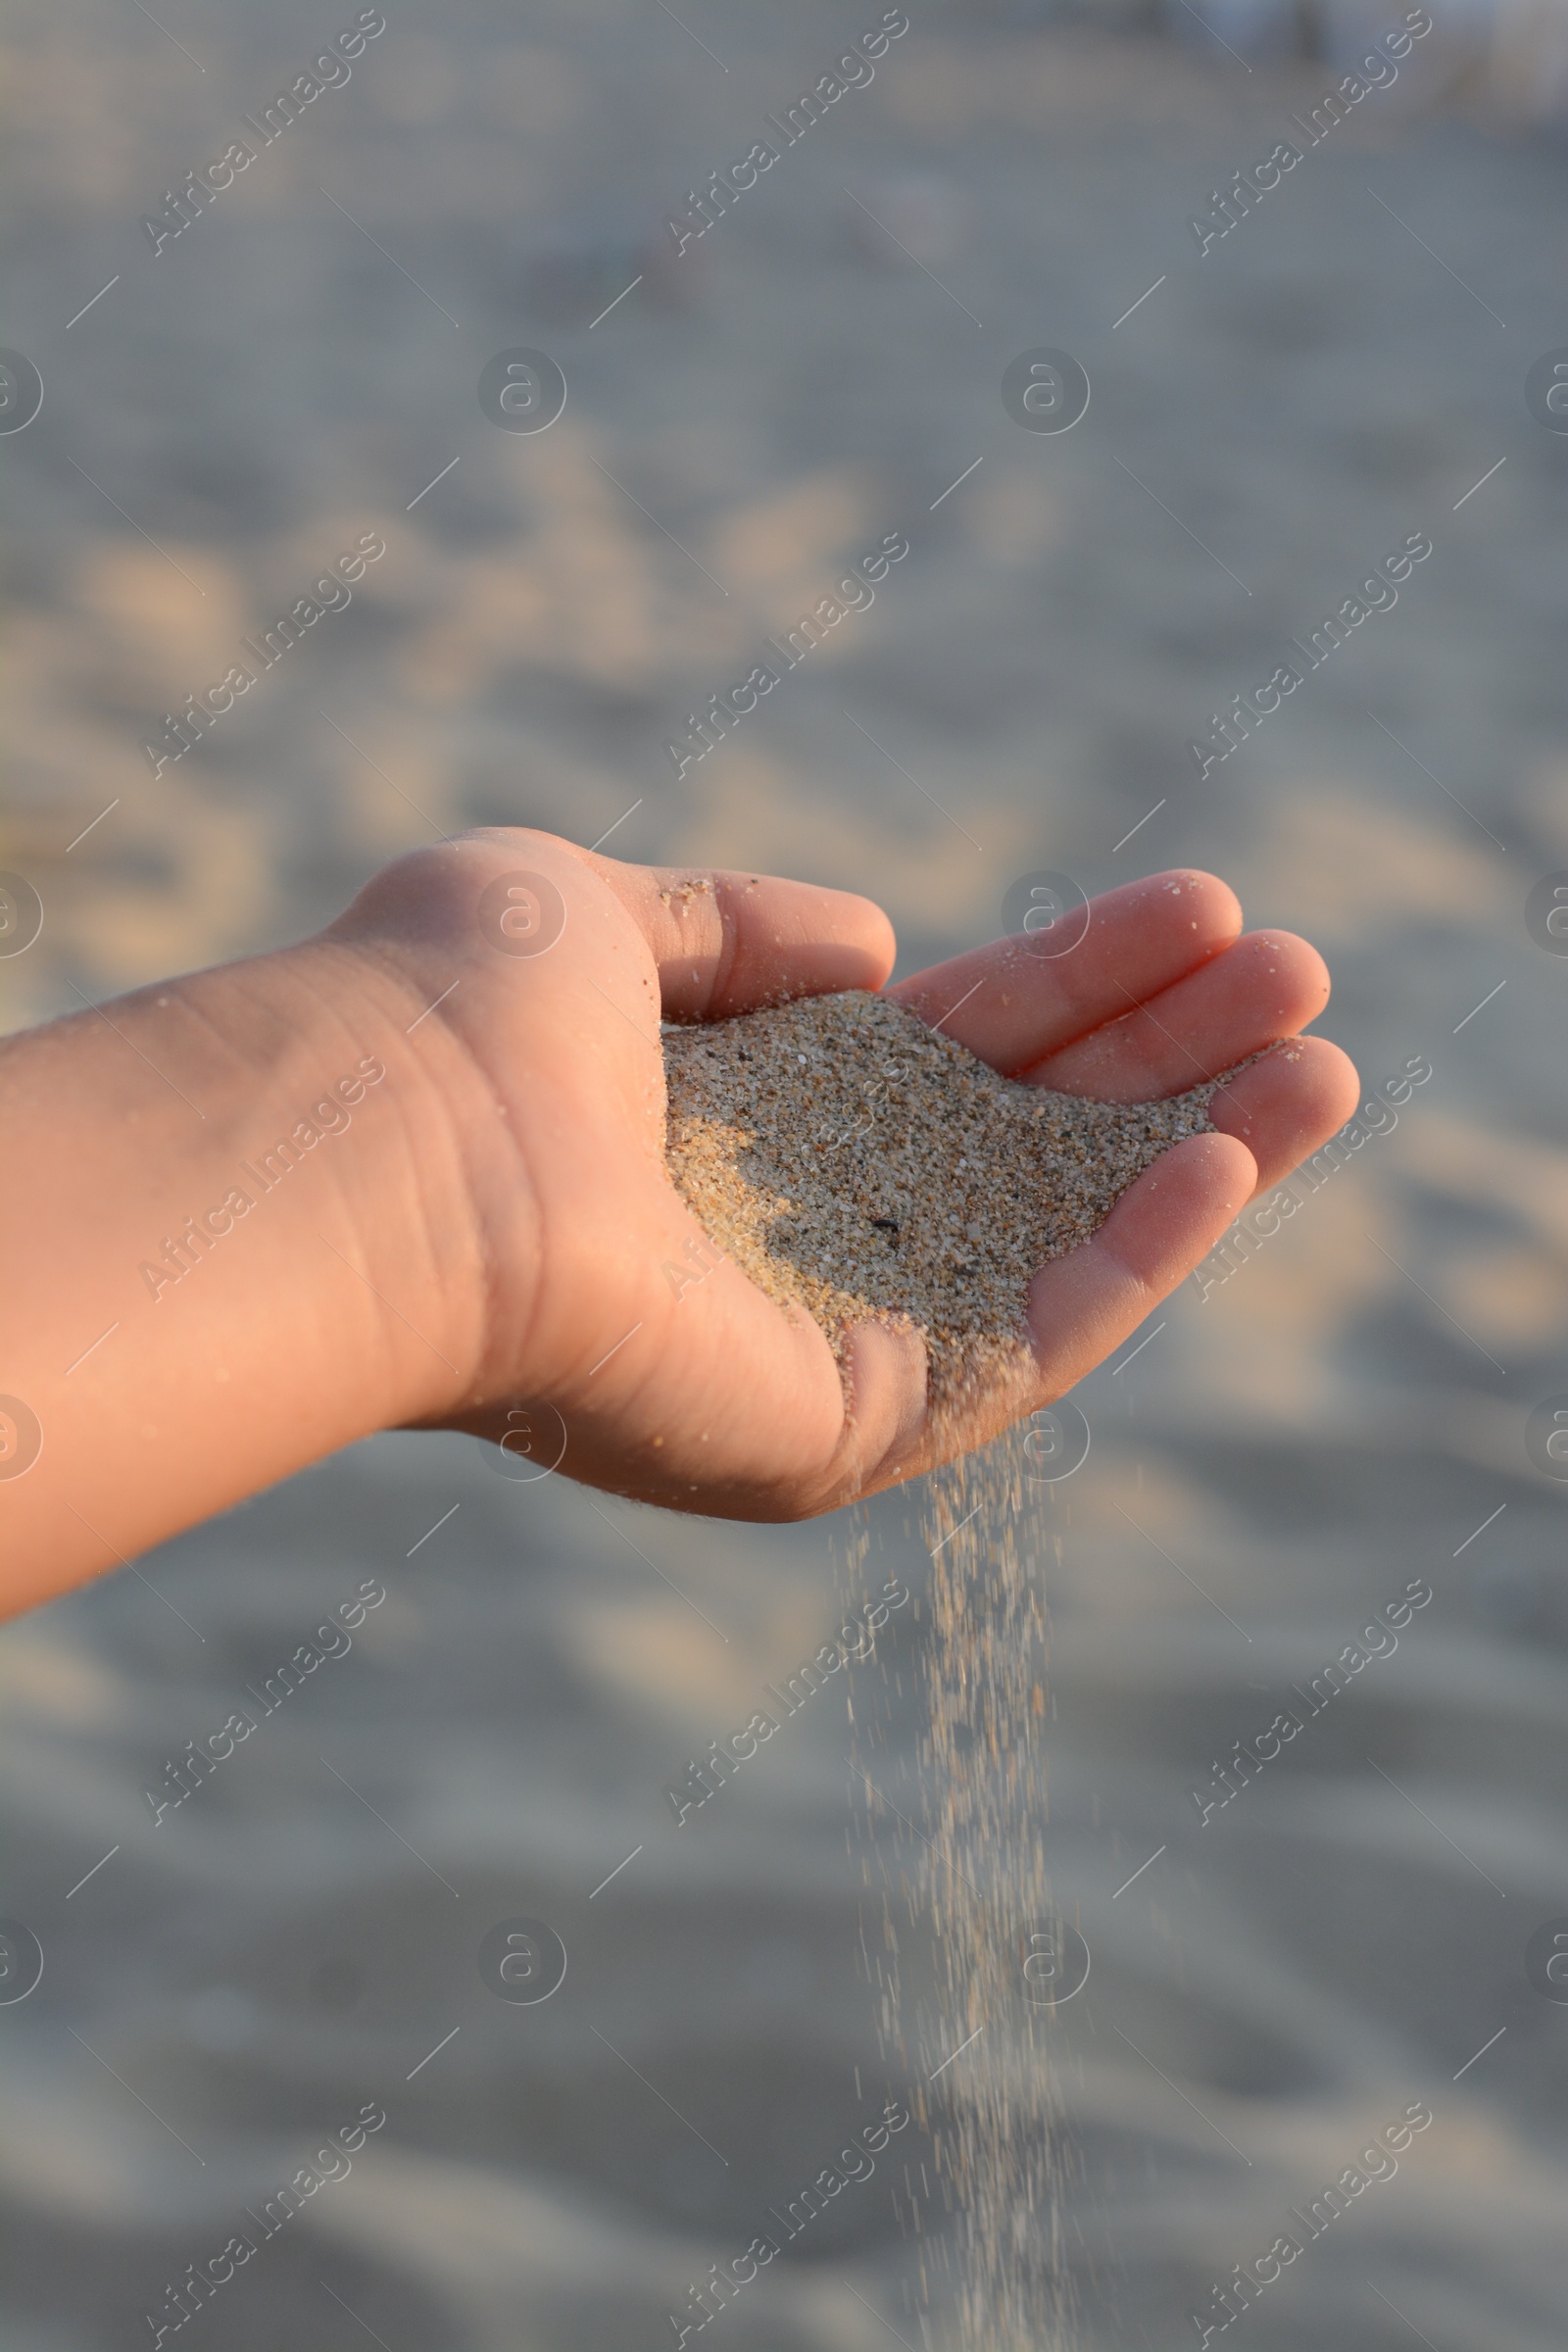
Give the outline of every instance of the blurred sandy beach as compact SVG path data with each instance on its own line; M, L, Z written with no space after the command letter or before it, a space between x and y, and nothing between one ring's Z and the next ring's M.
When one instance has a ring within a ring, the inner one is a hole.
M179 2278L243 2231L258 2250L176 2338L232 2352L637 2352L891 2101L972 2097L962 2069L1049 2062L1071 2158L1039 2237L1069 2280L1080 2352L1175 2352L1221 2286L1414 2102L1432 2122L1213 2342L1271 2352L1558 2352L1568 2010L1531 1984L1528 1942L1567 1910L1565 1494L1525 1446L1531 1411L1567 1386L1563 956L1525 922L1531 890L1568 863L1568 438L1531 413L1526 373L1566 337L1561 26L1548 10L1441 21L1400 69L1207 251L1187 224L1321 99L1345 47L1405 12L1326 10L1310 54L1249 9L1205 9L1216 41L1126 13L908 6L908 32L675 264L663 222L881 16L879 7L393 6L353 66L159 251L141 223L357 14L164 2L156 19L24 4L10 19L9 342L43 375L42 412L0 449L7 489L10 765L0 856L43 900L42 936L0 968L7 1027L318 927L388 857L467 823L538 823L630 858L769 867L868 892L896 920L903 970L1000 933L1008 887L1048 868L1093 892L1174 862L1215 867L1262 923L1315 938L1337 976L1324 1023L1375 1090L1417 1056L1432 1078L1222 1284L1188 1286L1074 1396L1094 1442L1071 1479L1032 1485L1018 1532L1050 1606L1051 1884L1094 1966L1040 2037L1020 2009L931 2086L878 2047L858 1768L874 1724L889 1804L931 1822L921 1702L933 1540L917 1493L873 1505L861 1564L849 1519L780 1530L680 1522L518 1470L466 1438L385 1435L4 1633L5 1909L41 1941L43 1981L1 2015L8 2347L91 2352L152 2342ZM911 2125L711 2325L744 2352L949 2345L929 2134ZM912 1593L846 1683L820 1691L715 1801L678 1827L664 1789L890 1575ZM666 749L861 552L897 532L910 552L773 692L682 773ZM1187 748L1411 533L1433 556L1202 778ZM184 1803L156 1819L144 1792L368 1584L385 1597ZM158 773L143 747L366 534L386 554ZM1194 1793L1414 1581L1433 1597L1277 1757L1206 1818ZM1036 347L1070 352L1094 389L1071 432L1022 431L999 393L1007 364ZM568 387L548 431L500 431L475 396L487 361L542 350ZM479 1946L510 1920L546 1922L569 1959L548 2002L498 1998ZM367 2104L386 2122L271 2235L254 2214ZM906 1914L900 1950L911 2001L942 1976Z

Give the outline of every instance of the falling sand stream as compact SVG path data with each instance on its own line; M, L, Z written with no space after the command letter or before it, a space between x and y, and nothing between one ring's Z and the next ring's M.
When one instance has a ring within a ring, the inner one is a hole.
M1047 2051L1055 2002L1082 1982L1074 1929L1054 1913L1046 1873L1046 1615L1043 1562L1033 1542L1040 1489L1017 1437L961 1457L925 1481L924 1545L933 1559L917 1659L921 1786L889 1788L875 1686L856 1711L856 1758L866 1886L861 1952L878 1996L883 2055L909 2083L931 2154L906 2176L899 2218L923 2239L922 2301L953 2313L960 2352L1068 2352L1074 2335L1060 2281L1057 2189L1065 2162L1054 2132ZM850 992L665 1035L669 1174L712 1240L790 1313L809 1312L841 1352L846 1323L877 1317L920 1332L933 1412L962 1416L965 1400L998 1383L1027 1383L1031 1360L1021 1327L1032 1271L1090 1237L1127 1187L1174 1142L1206 1129L1210 1084L1154 1104L1100 1104L1008 1081L887 999ZM864 1581L870 1523L856 1514L846 1571L853 1594Z

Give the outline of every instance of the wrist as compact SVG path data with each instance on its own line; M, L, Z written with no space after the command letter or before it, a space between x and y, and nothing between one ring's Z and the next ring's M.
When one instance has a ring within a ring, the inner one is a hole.
M1 1171L0 1283L8 1301L0 1390L22 1400L41 1436L34 1459L0 1482L0 1524L13 1606L112 1564L383 1426L447 1417L467 1390L482 1346L483 1290L451 1112L460 1056L395 980L342 944L326 939L156 986L0 1046L0 1119L11 1140Z
M257 1239L275 1220L266 1255L288 1254L321 1301L316 1350L326 1382L351 1382L356 1434L449 1415L471 1387L484 1348L484 1283L463 1133L473 1112L474 1077L459 1040L438 1015L417 969L404 970L329 934L207 977L216 998L202 1007L218 1026L232 1022L231 1048L246 1076L244 1102L227 1116L224 1141L253 1205Z

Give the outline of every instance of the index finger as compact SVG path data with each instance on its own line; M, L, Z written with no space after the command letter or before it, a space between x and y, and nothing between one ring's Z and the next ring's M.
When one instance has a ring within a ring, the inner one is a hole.
M639 866L585 853L578 853L616 894L645 936L658 967L663 1017L680 1020L714 1020L804 996L882 987L894 961L895 940L888 916L870 900L824 886L734 870Z
M1078 945L1050 957L1018 936L973 950L898 984L890 993L899 1003L1004 1074L1016 1074L1156 994L1231 946L1242 931L1242 910L1234 893L1221 880L1200 870L1175 869L1125 885L1088 903L1088 926Z

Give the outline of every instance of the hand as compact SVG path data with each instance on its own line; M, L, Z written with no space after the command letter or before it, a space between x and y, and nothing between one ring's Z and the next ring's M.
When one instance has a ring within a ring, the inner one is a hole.
M661 1019L717 1019L800 995L882 986L894 956L889 922L869 902L797 882L625 866L542 835L498 831L407 858L374 881L328 935L395 973L422 1004L461 975L430 1023L465 1213L453 1263L435 1273L433 1291L483 1305L442 1346L468 1364L462 1392L419 1418L499 1439L519 1406L539 1431L564 1431L564 1473L643 1500L713 1515L781 1520L821 1512L910 1476L1062 1394L1121 1343L1205 1253L1254 1192L1273 1185L1354 1110L1356 1072L1336 1046L1309 1038L1252 1063L1212 1101L1213 1134L1180 1144L1141 1177L1088 1245L1037 1271L1028 1307L1038 1388L983 1403L959 1432L927 1424L923 1350L912 1335L868 1322L853 1334L847 1385L818 1327L784 1314L722 1257L700 1285L670 1280L702 1233L664 1174ZM1183 1091L1298 1033L1328 1002L1328 975L1313 949L1287 933L1241 935L1240 907L1222 882L1177 872L1129 885L1096 902L1087 938L1071 955L1037 962L1001 941L899 984L895 998L1010 1077L1106 1101L1133 1102ZM506 954L476 933L474 911L484 889L520 868L548 878L565 910L561 936L541 954Z
M909 1476L1061 1394L1119 1343L1205 1252L1250 1196L1321 1143L1354 1107L1355 1074L1334 1046L1307 1038L1252 1063L1213 1100L1215 1133L1181 1143L1125 1194L1092 1242L1038 1271L1029 1297L1037 1390L984 1398L961 1429L927 1419L923 1350L914 1336L872 1321L851 1335L847 1388L824 1334L775 1306L723 1258L697 1286L681 1280L703 1236L664 1174L661 1018L710 1020L802 995L882 985L894 959L888 921L865 900L788 881L621 866L540 833L474 833L388 867L326 932L292 949L190 975L0 1042L0 1606L21 1607L112 1565L358 1439L389 1426L448 1427L497 1439L518 1429L518 1408L564 1442L564 1473L649 1501L710 1514L783 1520L822 1511ZM1313 951L1283 933L1241 939L1233 896L1211 877L1157 876L1098 901L1088 938L1066 957L1037 963L1004 941L899 985L898 999L1010 1076L1116 1101L1181 1091L1298 1032L1327 1002L1327 978Z

